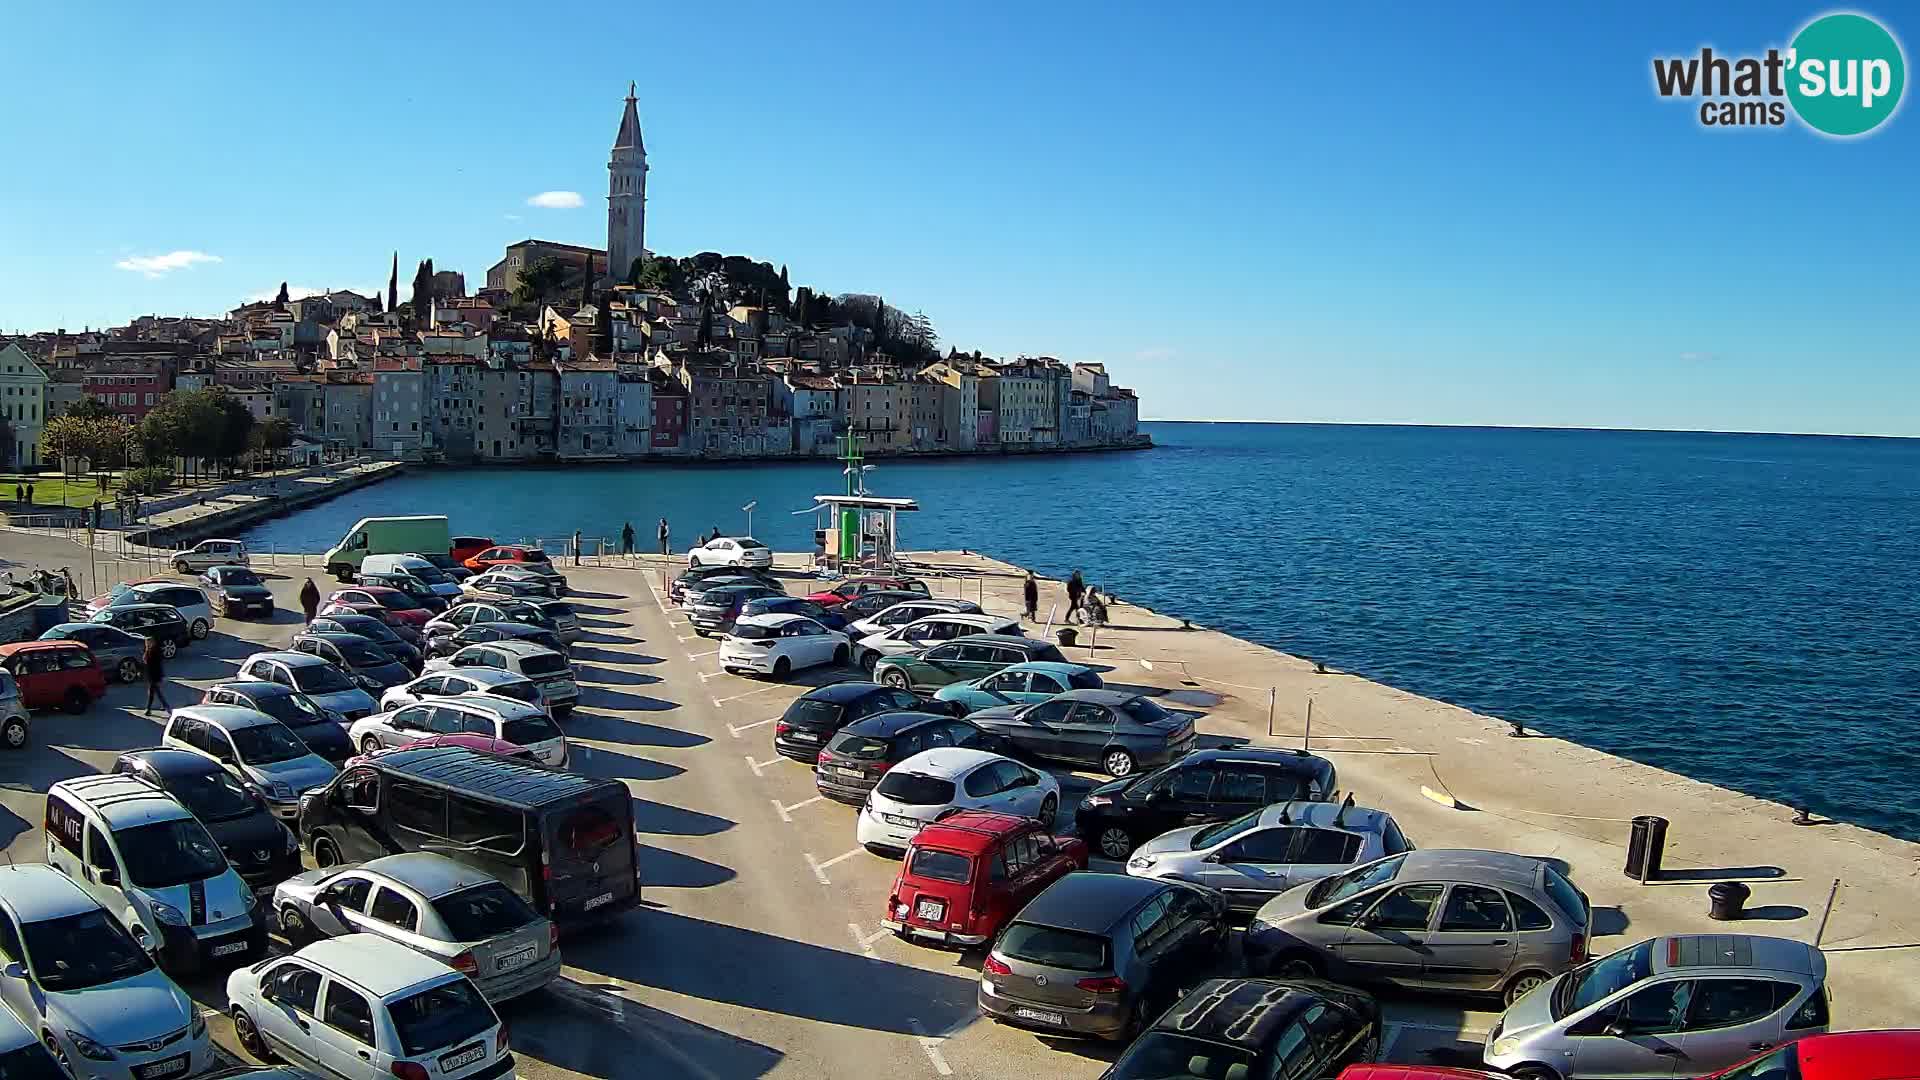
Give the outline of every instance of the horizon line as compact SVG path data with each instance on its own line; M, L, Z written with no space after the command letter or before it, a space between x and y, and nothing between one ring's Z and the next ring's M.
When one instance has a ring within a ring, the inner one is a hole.
M1140 419L1138 423L1175 424L1286 426L1319 426L1474 430L1591 432L1673 434L1757 435L1806 438L1878 439L1912 441L1920 438L1920 434L1904 434L1798 431L1770 431L1739 429L1633 427L1625 426L1371 421L1257 420L1153 417Z

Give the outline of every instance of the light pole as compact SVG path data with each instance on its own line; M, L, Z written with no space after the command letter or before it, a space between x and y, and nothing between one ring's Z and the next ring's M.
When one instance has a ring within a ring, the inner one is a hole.
M746 535L750 538L752 535L751 520L753 511L757 505L757 500L752 500L741 508L746 513Z

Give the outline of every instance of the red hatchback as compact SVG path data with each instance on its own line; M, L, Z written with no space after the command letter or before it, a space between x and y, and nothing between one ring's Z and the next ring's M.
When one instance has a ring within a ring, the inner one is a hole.
M449 555L456 563L465 564L467 560L496 545L492 538L471 536L455 536L450 539Z
M921 828L910 842L888 902L884 925L904 939L959 946L978 946L991 940L1030 899L1059 878L1088 866L1088 848L1077 838L1052 836L1034 819L984 811L962 811Z
M462 565L479 573L497 565L550 564L550 557L541 548L515 545L502 545L488 548L466 559Z
M1920 1030L1902 1029L1847 1032L1809 1035L1710 1076L1705 1080L1912 1080L1920 1075Z
M22 703L29 709L63 708L73 714L82 713L106 692L106 678L90 649L80 642L68 640L37 640L0 645L0 667L11 673L19 687Z
M917 579L874 576L849 578L826 590L807 595L807 599L828 608L834 607L867 593L881 591L904 591L917 593L923 596L928 595L928 589L925 583Z
M365 585L341 589L327 595L325 604L348 608L358 613L372 614L371 609L377 608L386 612L392 620L417 629L433 618L435 613L404 592L390 587Z
M1337 1080L1507 1080L1504 1075L1469 1069L1423 1065L1356 1064L1347 1066L1338 1076Z

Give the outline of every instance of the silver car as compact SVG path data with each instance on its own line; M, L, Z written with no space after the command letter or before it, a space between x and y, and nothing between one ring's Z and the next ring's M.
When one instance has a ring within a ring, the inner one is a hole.
M31 721L30 712L25 705L17 683L9 672L0 671L0 744L9 749L23 749L28 741Z
M1127 873L1135 876L1186 881L1220 891L1233 909L1250 911L1290 888L1412 849L1392 817L1384 811L1354 806L1351 797L1342 805L1313 801L1279 802L1225 822L1173 830L1139 847L1127 863Z
M1547 980L1586 959L1591 913L1585 896L1545 860L1494 851L1443 849L1395 855L1288 891L1262 905L1249 925L1244 946L1250 972L1285 977L1327 977L1339 982L1380 982L1415 988L1500 994L1509 1005Z
M1741 935L1687 935L1646 940L1560 975L1511 1005L1487 1037L1484 1062L1524 1080L1569 1080L1637 1076L1699 1076L1742 1061L1759 1051L1826 1030L1829 1022L1825 957L1816 948L1791 939Z
M556 976L563 965L554 924L506 886L483 872L433 853L415 852L382 857L363 864L305 872L279 884L274 891L273 912L284 934L297 945L319 938L366 932L402 944L468 975L489 1002L499 1002L542 988Z

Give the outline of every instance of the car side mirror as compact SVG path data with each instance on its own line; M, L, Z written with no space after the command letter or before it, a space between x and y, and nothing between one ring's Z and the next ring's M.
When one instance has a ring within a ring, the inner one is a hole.
M5 965L4 972L5 977L12 980L25 980L27 975L24 964L18 961L10 961Z
M101 885L110 886L118 886L121 881L117 869L109 868L101 868L96 873L96 879Z
M1164 789L1156 789L1146 794L1145 801L1150 804L1155 804L1167 801L1170 797L1168 791Z
M1619 1021L1615 1020L1607 1024L1602 1031L1603 1034L1611 1037L1626 1037L1629 1033L1628 1029Z

